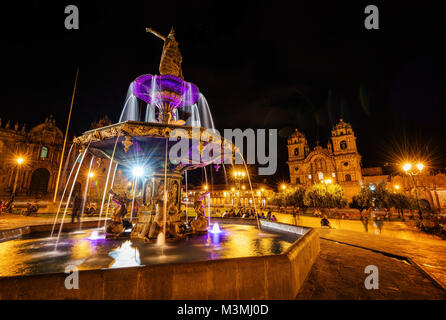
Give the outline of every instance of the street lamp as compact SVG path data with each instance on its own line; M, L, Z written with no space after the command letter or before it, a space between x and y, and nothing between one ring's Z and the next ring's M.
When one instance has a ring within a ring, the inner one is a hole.
M13 187L12 194L12 199L14 199L17 185L19 170L20 167L24 161L24 158L22 157L18 157L16 160L17 165L16 168L16 173Z
M418 191L415 180L414 176L421 173L425 166L421 163L417 163L416 165L416 169L417 170L413 169L413 165L410 163L405 163L403 166L403 170L404 170L406 174L410 175L413 183L414 185L415 192L417 203L418 209L418 213L421 221L422 217L422 213L418 195Z
M282 184L281 187L283 191L287 188L286 184Z
M132 170L133 176L137 178L137 177L141 177L144 173L144 168L140 166L135 166Z
M245 178L246 174L246 172L242 170L234 170L233 172L234 180L235 178L237 188L239 192L238 193L238 197L237 206L241 205L240 204L241 199L240 198L240 193L241 183L244 178ZM244 190L244 185L243 188Z

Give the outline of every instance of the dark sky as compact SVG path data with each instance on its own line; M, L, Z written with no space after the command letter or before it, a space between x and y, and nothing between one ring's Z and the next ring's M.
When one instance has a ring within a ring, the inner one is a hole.
M445 106L446 64L443 10L436 2L378 1L295 1L291 2L199 1L119 1L75 1L52 3L45 1L24 2L2 8L2 102L1 117L32 126L44 120L45 116L53 113L59 126L64 130L70 102L76 67L81 68L70 133L77 136L89 128L91 123L107 113L114 123L118 120L129 84L140 74L157 73L163 42L144 30L147 25L164 34L174 25L183 58L183 73L186 80L195 83L208 100L217 128L299 128L308 138L312 147L317 140L325 147L331 128L341 116L353 125L364 166L383 165L405 152L418 152L431 159L432 167L445 168ZM64 25L64 7L69 4L77 4L80 11L80 30L65 30ZM364 25L364 9L368 3L377 5L380 11L380 30L365 30ZM285 139L281 139L279 147L279 179L287 177Z

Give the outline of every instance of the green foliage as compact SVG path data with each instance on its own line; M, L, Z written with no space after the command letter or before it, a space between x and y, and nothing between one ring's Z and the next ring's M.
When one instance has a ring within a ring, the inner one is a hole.
M384 182L378 184L373 192L373 195L375 199L375 206L379 208L388 210L393 206L392 204L391 197L391 193L388 191Z
M373 207L373 195L371 191L368 187L365 188L363 187L358 195L353 196L352 201L351 205L350 203L350 208L354 208L359 210L361 213L363 210L367 210L372 207Z
M341 186L337 184L314 184L307 189L304 200L305 205L311 207L318 208L342 208L346 206L346 201L344 196L344 192Z
M289 206L304 207L305 188L299 186L295 187L291 186L281 192L277 193L272 197L271 202L273 205L282 206Z
M367 187L362 188L358 195L353 196L350 208L356 208L361 212L375 206L376 207L382 209L388 210L392 207L399 210L408 209L417 209L417 204L416 199L411 195L389 191L386 187L385 183L379 183L375 188L375 190L371 190Z
M392 207L393 207L400 210L407 209L416 209L417 207L417 203L416 198L411 195L407 195L402 193L391 193L390 196Z

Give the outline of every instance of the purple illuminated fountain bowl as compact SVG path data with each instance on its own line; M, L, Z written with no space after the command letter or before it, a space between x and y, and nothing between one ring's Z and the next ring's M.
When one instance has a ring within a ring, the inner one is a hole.
M172 107L179 108L192 105L198 102L199 96L199 90L194 84L185 81L173 75L156 75L147 74L137 77L133 83L133 94L138 98L149 104L158 105L163 105L167 103Z

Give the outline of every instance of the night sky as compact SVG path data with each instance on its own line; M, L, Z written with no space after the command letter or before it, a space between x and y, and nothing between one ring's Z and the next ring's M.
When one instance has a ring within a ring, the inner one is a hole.
M107 114L114 123L118 120L129 85L137 76L147 73L157 73L163 42L144 30L148 25L166 36L173 25L183 58L183 72L185 80L195 83L208 100L217 129L232 128L278 128L283 135L290 128L296 127L306 135L312 148L318 140L325 147L332 126L342 117L353 126L364 166L394 165L399 155L409 152L430 158L431 168L446 168L445 99L446 69L444 43L444 11L435 2L423 1L416 5L406 1L295 1L291 2L197 1L141 1L137 2L75 1L53 3L36 1L19 3L2 9L2 100L1 117L32 126L43 121L46 116L53 114L59 126L64 132L76 69L80 68L78 88L74 106L70 134L76 136L89 129L91 122ZM364 25L366 4L376 4L380 11L380 30L365 30ZM70 4L78 5L80 13L80 30L66 30L64 8ZM287 179L285 138L279 141L279 173L275 179Z

